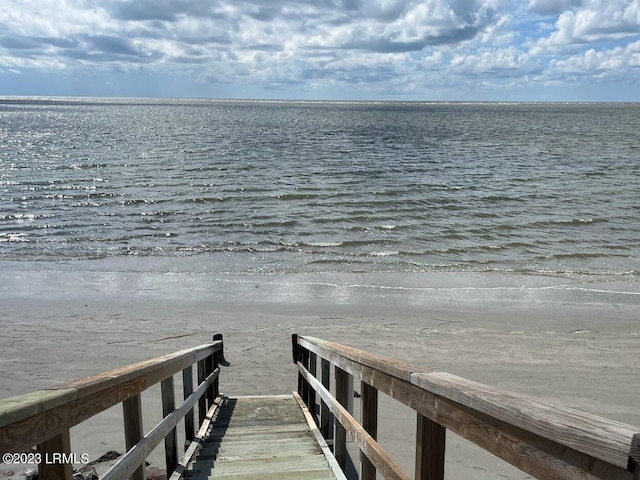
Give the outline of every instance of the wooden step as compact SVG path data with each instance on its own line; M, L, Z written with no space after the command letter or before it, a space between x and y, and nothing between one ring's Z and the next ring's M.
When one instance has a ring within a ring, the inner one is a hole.
M294 395L280 396L223 397L210 427L196 454L183 474L183 478L194 480L214 479L313 480L344 478L341 471L336 473L335 460L320 437L306 410Z

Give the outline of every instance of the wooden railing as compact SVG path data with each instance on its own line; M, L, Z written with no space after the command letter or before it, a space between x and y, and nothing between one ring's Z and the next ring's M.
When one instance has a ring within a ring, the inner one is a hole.
M195 437L194 408L197 403L199 423L202 423L218 392L219 363L224 361L222 335L216 334L212 343L198 346L72 382L49 389L0 400L0 450L4 458L5 454L29 452L21 458L36 460L41 480L68 480L72 479L70 428L119 403L123 404L124 432L127 451L101 479L144 479L144 464L146 458L164 438L168 477L178 463L178 454L176 426L183 418L186 442ZM144 436L142 427L142 411L141 392L160 382L164 419ZM184 401L175 408L174 375L182 371ZM197 386L193 388L193 364L197 365Z
M599 417L576 410L549 405L524 396L506 392L453 375L389 359L335 343L311 337L293 335L293 358L299 370L298 390L312 412L316 411L316 395L320 395L319 425L324 437L331 437L330 425L336 423L333 435L334 455L344 470L346 459L346 431L361 450L361 480L375 480L377 471L386 479L411 479L377 443L378 390L417 411L415 479L443 480L445 465L445 435L447 428L538 479L581 479L638 480L640 473L640 428ZM348 410L350 376L361 381L361 424L354 419ZM335 397L329 392L331 364L334 368ZM315 377L320 356L320 379Z

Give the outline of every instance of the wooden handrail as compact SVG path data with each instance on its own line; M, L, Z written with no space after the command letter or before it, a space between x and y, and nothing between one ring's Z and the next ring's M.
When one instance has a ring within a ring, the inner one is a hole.
M444 429L449 429L537 478L566 479L637 479L640 462L640 428L571 409L552 406L525 396L510 393L453 375L393 360L335 343L311 337L293 335L294 359L305 382L321 394L322 403L333 404L326 397L327 380L320 383L307 372L309 355L316 355L331 362L334 366L412 408L418 413L418 424L426 427L429 435L435 434L439 441L423 442L416 454L416 464L427 458L431 460L416 466L416 478L443 478L444 466ZM434 444L442 451L431 451ZM432 463L442 461L442 468Z
M213 342L184 350L35 392L0 400L0 450L1 454L22 452L36 446L43 455L48 452L70 453L69 429L89 418L119 403L123 403L126 441L128 450L140 442L150 443L147 437L143 437L141 432L142 416L140 397L141 392L158 383L163 382L163 408L166 418L161 422L163 438L175 438L175 424L186 415L192 416L194 403L199 402L200 415L206 414L206 399L211 403L217 394L219 363L224 359L222 337L216 334ZM192 385L185 385L184 394L185 400L176 410L174 406L173 375L182 371L185 384L192 381L192 364L198 364L198 386L194 391ZM71 465L53 466L40 463L40 478L59 478L66 479L71 477ZM167 443L167 460L168 466L175 463L175 441L170 439ZM136 473L131 478L143 478L142 466L145 455L137 455L134 460ZM188 441L194 437L193 420L184 421Z
M372 462L379 471L383 472L384 478L399 480L409 480L410 478L393 460L380 446L372 437L350 414L312 374L298 361L297 366L303 377L310 385L321 397L324 402L328 405L330 411L335 417L348 431L360 449Z
M184 416L195 404L199 398L214 381L219 375L219 368L207 377L207 379L197 389L174 410L169 414L159 423L140 441L123 456L118 461L109 471L104 474L101 480L116 480L124 478L129 478L134 472L136 468L144 462L146 458L153 450L168 434Z

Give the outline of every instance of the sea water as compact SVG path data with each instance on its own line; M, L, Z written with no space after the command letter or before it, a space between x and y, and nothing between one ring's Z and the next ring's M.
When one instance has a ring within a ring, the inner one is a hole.
M0 263L29 270L31 265L55 265L70 270L149 271L240 275L251 274L392 274L396 280L419 274L449 272L592 277L613 275L635 283L640 273L640 104L313 102L138 99L0 98Z
M186 345L199 343L221 328L253 344L269 328L274 339L294 331L339 339L342 327L352 335L373 311L382 329L394 329L412 307L425 322L426 335L415 321L398 335L438 336L442 330L452 342L452 353L435 361L459 357L451 367L480 380L492 372L508 382L537 386L525 369L528 364L561 380L575 368L587 371L620 346L620 358L605 367L605 387L633 370L628 338L637 338L636 317L640 300L640 105L276 102L195 100L0 98L0 325L5 397L153 356L151 344L172 352L182 336ZM495 301L501 320L512 314L509 335L472 329L447 315L426 315L428 309L455 308L476 314ZM553 339L556 331L585 339L582 347L595 358L576 357ZM415 360L430 365L442 350L424 347ZM594 343L595 329L617 321L623 326L605 333L603 343ZM255 351L257 359L275 354L266 335ZM228 320L254 314L253 319L233 330ZM236 367L255 352L243 351L230 360ZM527 311L532 302L546 302L536 316ZM501 358L506 365L487 369L486 362ZM515 343L500 357L501 342ZM606 411L613 404L604 396L599 404ZM571 309L574 321L560 325ZM617 413L626 422L624 400ZM468 339L480 335L469 351ZM116 425L108 416L99 421Z

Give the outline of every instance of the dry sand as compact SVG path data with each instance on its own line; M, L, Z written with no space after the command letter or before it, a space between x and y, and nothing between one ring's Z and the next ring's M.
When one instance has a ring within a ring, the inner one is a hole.
M222 276L134 272L121 273L26 270L10 267L0 275L0 322L3 332L0 342L0 397L13 396L210 341L213 332L224 333L228 367L222 367L221 389L230 395L287 393L296 388L296 373L291 361L290 342L292 332L315 336L458 375L555 404L578 409L634 425L640 425L640 412L637 407L637 376L640 365L640 287L628 278L591 280L469 274L363 275L286 275ZM527 476L452 434L447 439L447 478L519 479ZM379 440L408 472L412 473L415 421L413 412L384 397L380 409ZM124 451L120 407L115 407L72 429L72 450L95 459L109 450ZM157 388L143 394L146 431L160 419L161 410ZM157 450L149 461L162 468L162 452ZM0 478L7 478L8 467L0 465Z

